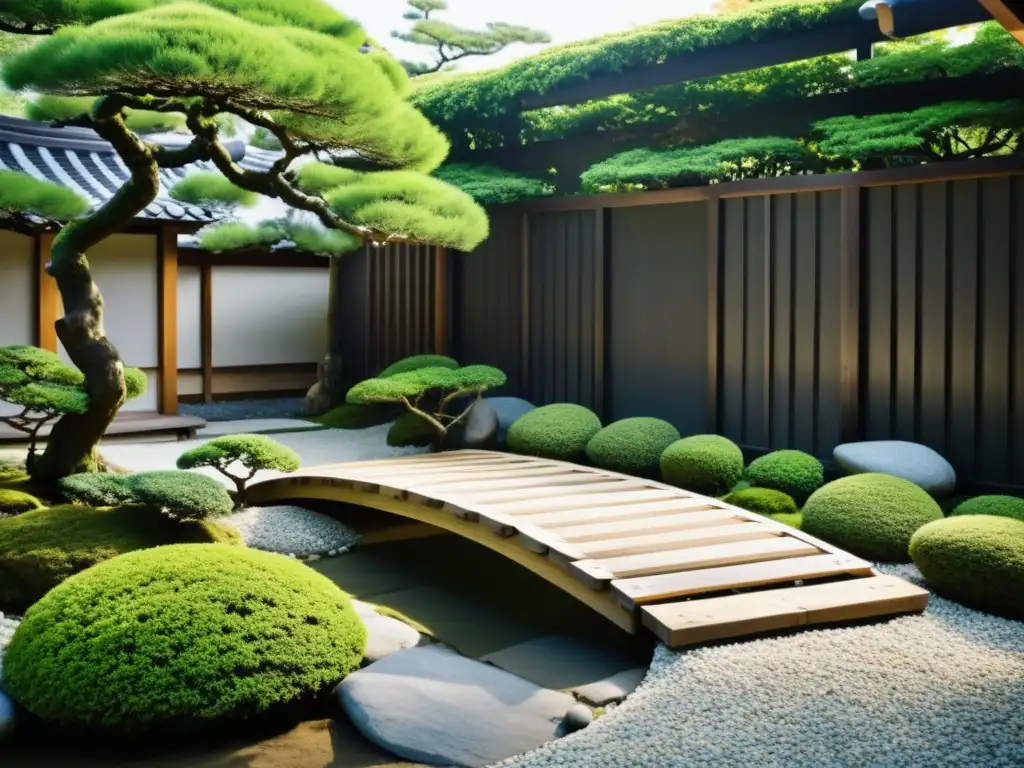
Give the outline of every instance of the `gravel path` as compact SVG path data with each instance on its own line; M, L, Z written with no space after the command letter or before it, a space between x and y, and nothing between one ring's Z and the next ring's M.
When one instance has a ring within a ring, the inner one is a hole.
M238 531L247 547L306 559L311 556L334 556L345 552L360 541L360 535L349 526L328 516L302 507L288 505L259 508L249 508L223 519L224 523Z
M216 402L210 403L179 403L179 412L183 415L196 416L210 422L249 419L284 418L304 418L308 416L305 410L304 399L300 397L294 398L260 399Z
M933 595L926 614L858 627L804 632L790 636L731 644L678 653L659 647L645 682L622 705L581 732L500 764L507 768L718 768L735 765L762 768L918 768L1020 768L1024 761L1024 624L975 612ZM916 580L920 577L912 566L879 569Z
M2 662L4 650L13 636L15 631L19 625L21 621L11 616L6 616L0 611L0 679L2 679Z

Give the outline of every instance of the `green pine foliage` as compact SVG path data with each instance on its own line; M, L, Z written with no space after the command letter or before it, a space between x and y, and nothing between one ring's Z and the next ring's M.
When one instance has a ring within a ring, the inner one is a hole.
M39 180L18 171L0 170L0 220L28 214L58 221L65 221L82 216L89 211L89 202L77 193L67 188L51 182Z
M507 437L507 445L510 452L523 455L581 463L585 461L587 445L602 428L601 420L594 412L580 405L564 403L557 403L537 408L523 415L509 426Z
M253 248L269 248L287 239L287 231L278 223L262 223L254 225L238 221L231 221L204 227L197 235L197 241L200 248L213 252L225 252Z
M507 204L551 195L554 191L553 185L541 179L502 169L493 165L465 163L455 163L441 166L435 173L436 177L468 194L478 203L482 205Z
M259 149L271 151L282 151L282 146L279 140L269 131L262 127L257 127L248 141L250 145Z
M957 505L952 512L952 516L971 515L988 515L1011 518L1024 522L1024 499L1005 495L983 495L966 500Z
M422 369L435 367L446 368L454 370L460 367L459 362L449 356L433 354L421 354L403 358L386 367L378 374L377 378L387 378L400 373L405 373Z
M591 463L601 468L636 476L655 479L660 476L659 463L662 454L668 446L680 439L679 431L671 424L661 419L641 417L618 420L603 428L587 443L586 454Z
M42 122L52 122L67 121L90 113L96 101L95 97L87 96L79 97L42 94L25 105L25 118ZM184 115L144 110L127 110L125 121L129 129L141 135L154 133L183 131L185 127Z
M662 478L666 483L704 495L719 496L728 492L742 479L744 466L742 450L729 439L716 435L697 435L684 438L670 445L661 456L660 463Z
M26 710L50 725L126 734L217 732L233 724L260 722L299 705L326 698L342 679L359 668L366 646L366 629L345 593L313 569L280 555L219 545L166 546L127 554L96 566L56 587L29 609L4 654L4 687Z
M779 450L767 454L753 461L747 469L747 477L753 487L777 490L789 495L800 505L804 503L810 495L824 484L824 468L821 462L812 455L796 450Z
M240 537L235 531L212 521L189 523L175 522L151 509L134 506L107 506L100 508L66 505L28 511L13 518L0 520L0 610L21 612L70 576L123 553L171 544L190 542L241 545Z
M298 470L301 463L299 455L289 448L267 436L254 434L237 434L217 438L185 452L177 460L176 466L181 470L191 470L205 467L215 469L235 483L237 491L235 502L237 507L245 507L247 482L260 470L269 470L288 473ZM237 463L246 471L241 475L231 468Z
M202 206L234 206L253 207L257 202L259 196L253 192L239 188L218 172L206 171L197 171L189 174L174 185L169 191L170 196L176 200L190 204Z

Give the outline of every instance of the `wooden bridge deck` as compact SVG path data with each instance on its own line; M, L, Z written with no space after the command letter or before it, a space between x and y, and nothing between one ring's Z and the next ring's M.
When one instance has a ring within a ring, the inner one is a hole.
M587 604L631 633L643 624L671 648L810 625L829 624L924 611L929 593L903 580L875 573L871 564L801 532L723 502L656 482L562 462L484 451L456 452L306 468L295 474L255 484L250 493L251 503L314 498L357 504L421 521L475 540L526 567Z

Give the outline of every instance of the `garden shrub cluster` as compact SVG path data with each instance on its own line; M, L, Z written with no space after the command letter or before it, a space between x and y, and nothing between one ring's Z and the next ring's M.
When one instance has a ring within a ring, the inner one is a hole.
M736 444L724 437L716 435L697 435L678 440L665 450L660 461L662 477L666 483L697 493L712 496L724 495L743 478L744 458L741 450Z
M150 508L134 506L118 506L99 509L67 505L29 511L16 517L0 520L0 611L21 611L68 577L94 565L126 552L175 543L212 543L241 544L237 533L212 521L189 523L176 522Z
M958 504L952 511L952 515L956 516L965 515L989 515L1014 519L1024 522L1024 499L1005 495L984 495L965 500Z
M149 505L159 510L172 519L189 522L229 515L233 509L233 501L225 488L212 478L191 472L175 470L119 475L108 473L90 473L70 476L59 481L62 491L70 500L95 506L108 506L130 504Z
M235 434L216 438L184 453L177 459L177 467L181 470L213 468L231 480L236 486L235 507L245 507L247 484L258 471L265 470L285 472L294 472L301 466L300 456L289 448L267 436L255 434ZM244 475L230 469L237 462L245 471Z
M328 579L304 565L280 555L218 545L174 545L126 554L80 573L53 589L29 609L6 651L3 672L5 689L26 709L47 723L127 734L206 731L279 714L283 707L311 702L327 693L361 664L367 632L346 595Z
M543 406L525 414L510 425L507 435L507 444L510 451L514 453L564 461L583 461L586 456L587 445L602 428L601 420L594 412L580 405L560 403Z
M803 509L803 528L807 533L825 540L858 556L876 561L905 562L909 561L908 548L912 535L925 524L943 518L942 510L932 497L915 484L897 477L875 473L865 473L842 478L826 485L811 495Z
M585 454L595 466L614 471L637 476L657 479L660 474L660 458L665 449L680 438L678 430L671 424L661 419L639 417L620 420L605 427L595 434L586 445Z
M802 505L810 495L824 484L824 467L818 459L804 452L796 450L779 450L767 454L753 461L747 469L747 477L752 486L780 491L791 496L797 505Z

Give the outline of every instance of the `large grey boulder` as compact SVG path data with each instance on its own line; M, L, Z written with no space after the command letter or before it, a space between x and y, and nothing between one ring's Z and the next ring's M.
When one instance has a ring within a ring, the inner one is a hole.
M435 765L480 768L541 746L564 732L563 719L575 702L571 696L539 687L494 667L466 658L441 645L423 646L394 654L347 677L338 688L339 703L357 728L374 743L409 761Z
M361 617L367 630L367 643L364 655L364 663L370 664L378 661L392 654L418 646L423 638L419 632L403 622L393 618L374 613L373 615Z
M509 426L523 415L535 409L535 405L523 399L515 397L487 397L483 399L495 411L498 421L498 428L497 439L500 443L505 441Z
M480 399L475 402L464 422L457 426L452 432L450 441L454 447L464 449L488 449L494 445L499 426L498 418L493 408L484 400Z
M0 744L10 739L13 734L15 713L14 703L7 694L0 690Z
M838 445L833 452L834 459L848 474L871 473L882 473L902 478L917 485L938 499L952 493L956 485L956 473L951 464L937 452L927 446L905 441L869 441Z

